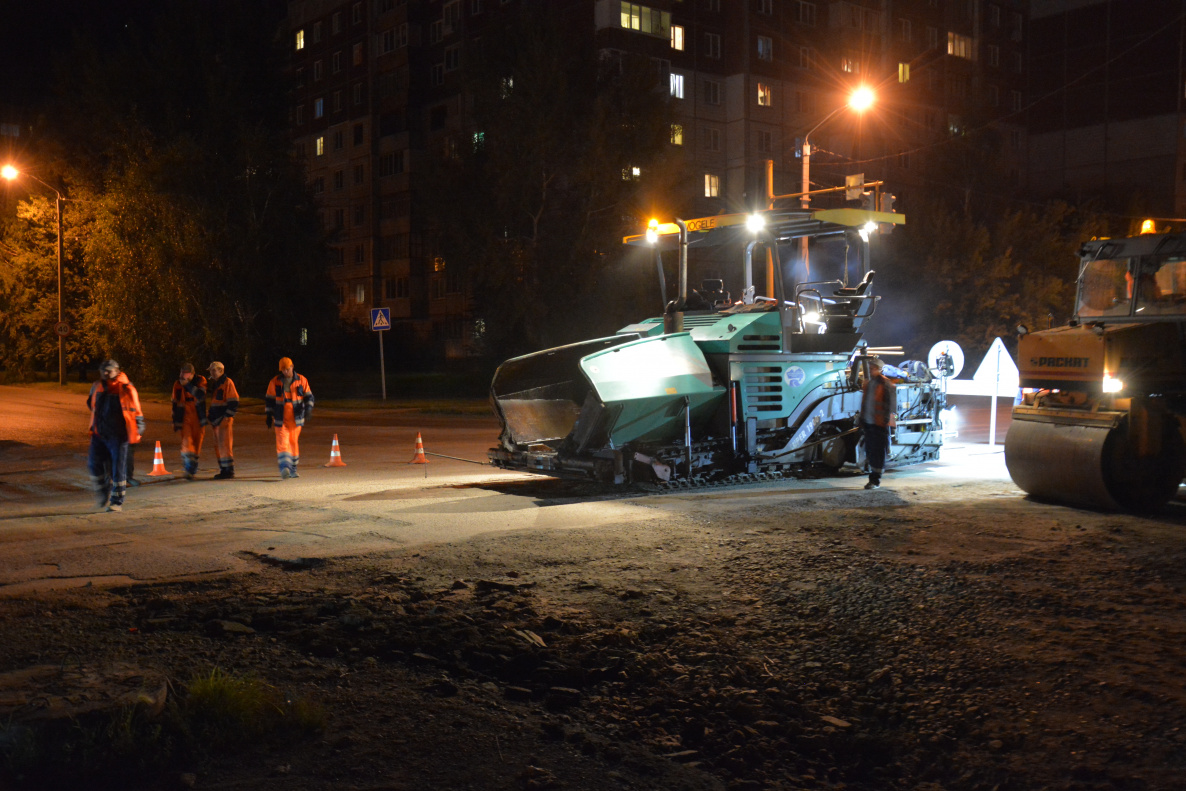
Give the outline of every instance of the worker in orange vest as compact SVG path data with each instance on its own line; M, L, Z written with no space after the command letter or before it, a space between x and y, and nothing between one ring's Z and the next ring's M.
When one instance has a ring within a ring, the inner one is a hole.
M299 463L299 436L305 423L311 415L314 404L314 400L308 380L302 375L295 372L293 361L285 356L279 360L279 373L269 383L265 397L266 425L275 430L278 463L282 479L299 477L297 470Z
M86 404L91 412L89 431L91 439L88 455L88 467L99 507L111 511L121 511L127 486L126 461L129 445L139 442L145 427L145 421L136 390L115 360L106 360L100 367L100 380L92 385Z
M193 480L196 473L207 421L206 410L206 378L195 374L195 367L188 362L181 366L179 378L175 381L172 392L172 419L174 431L181 433L181 457L185 479Z
M215 439L220 470L213 478L222 480L234 478L233 437L233 423L239 404L239 397L233 381L225 375L225 366L220 362L211 362L208 371L207 394L209 401L207 412L208 421Z

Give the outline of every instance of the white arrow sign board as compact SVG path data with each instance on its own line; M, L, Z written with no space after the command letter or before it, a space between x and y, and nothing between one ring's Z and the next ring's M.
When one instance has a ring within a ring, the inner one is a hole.
M1002 340L998 337L994 341L971 380L950 379L947 383L947 393L957 395L971 395L990 396L994 394L1012 399L1016 396L1019 386L1019 371L1013 359L1003 344Z

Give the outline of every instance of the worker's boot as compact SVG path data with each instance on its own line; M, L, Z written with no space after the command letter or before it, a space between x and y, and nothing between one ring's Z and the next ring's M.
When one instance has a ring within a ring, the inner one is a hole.
M219 472L214 477L214 479L221 480L234 479L234 469L233 465L229 465L221 467Z

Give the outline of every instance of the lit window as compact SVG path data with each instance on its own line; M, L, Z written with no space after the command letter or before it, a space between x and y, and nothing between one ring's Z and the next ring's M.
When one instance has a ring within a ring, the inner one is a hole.
M758 105L768 107L772 106L772 100L771 85L763 83L758 83L757 90Z
M765 36L758 36L757 41L757 52L759 60L768 61L773 61L773 43L772 38Z
M625 168L622 169L622 179L625 181L629 181L638 180L641 175L641 169L636 166Z
M300 50L304 49L305 45L305 40L304 29L300 30L297 30L295 34L295 49Z
M684 133L683 126L679 124L671 124L671 143L675 145L683 145L683 135Z
M321 118L324 114L324 101L322 98L314 99L314 103L313 118Z
M683 26L673 25L671 28L671 47L676 50L682 51L685 49L684 40L684 30Z
M972 40L970 36L966 36L952 32L948 32L947 54L966 59L972 60Z
M898 75L899 83L905 83L909 81L910 77L910 64L907 62L900 62L898 65Z
M670 75L670 96L681 99L684 98L684 75L673 72Z
M719 176L712 174L705 174L705 197L716 198L714 197L719 197Z
M671 35L670 30L670 12L621 1L620 8L620 27L655 37L667 38Z
M854 58L848 57L844 57L841 62L842 70L847 73L858 74L860 73L860 62Z
M315 143L315 150L316 156L320 156L324 155L325 151L325 141L323 136L321 137L317 137Z
M364 284L357 284L355 290L355 301L358 303L364 303L366 300L366 288Z

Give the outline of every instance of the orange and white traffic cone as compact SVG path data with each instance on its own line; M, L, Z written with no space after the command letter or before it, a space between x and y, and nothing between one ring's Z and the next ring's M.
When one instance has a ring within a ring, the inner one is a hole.
M426 464L430 461L426 458L420 433L418 433L416 439L415 454L413 458L409 463L412 464Z
M336 433L333 438L329 462L324 465L326 467L342 467L346 466L341 457L338 439Z
M160 441L156 441L154 455L152 471L148 473L148 477L156 477L172 474L164 468L161 445Z

